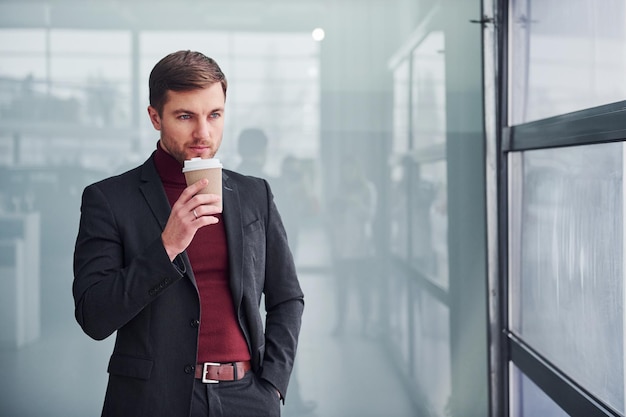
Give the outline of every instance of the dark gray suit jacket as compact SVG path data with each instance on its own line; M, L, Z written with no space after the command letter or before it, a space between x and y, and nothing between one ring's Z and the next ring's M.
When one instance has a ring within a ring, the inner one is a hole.
M114 350L108 367L109 379L102 416L130 416L172 417L189 415L194 380L193 367L196 363L200 302L194 276L186 253L180 255L171 263L160 238L171 209L151 156L141 167L88 186L83 193L80 225L75 249L73 290L76 319L86 333L99 341L117 331ZM223 170L223 214L229 251L230 285L238 320L249 347L255 374L271 383L285 396L294 360L304 303L284 229L267 181ZM265 296L266 323L264 327L259 309L262 292Z

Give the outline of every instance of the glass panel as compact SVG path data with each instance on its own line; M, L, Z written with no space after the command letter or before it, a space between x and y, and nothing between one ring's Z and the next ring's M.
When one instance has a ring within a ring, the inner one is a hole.
M447 187L446 183L447 169L445 161L446 122L445 57L444 32L436 31L428 34L419 44L412 53L411 106L411 119L412 155L415 162L412 172L411 219L411 263L425 276L447 288L448 277L447 272L447 215L445 207Z
M101 127L129 127L131 116L130 101L131 64L130 31L92 31L70 30L52 30L50 34L50 78L52 85L49 110L49 118L57 122L69 122ZM113 140L123 138L109 138Z
M393 70L393 77L394 87L393 95L394 99L393 118L393 154L400 155L408 151L409 147L409 102L410 90L409 86L410 78L410 68L408 60L404 60Z
M390 241L392 253L404 259L408 259L408 197L410 182L410 158L405 155L409 149L409 114L410 90L409 86L410 78L410 65L408 60L404 59L393 71L393 128L392 157L390 161L392 188L392 198L395 203L390 206L391 211L390 226Z
M408 198L410 182L411 162L410 158L404 157L392 167L391 178L393 182L390 200L394 202L390 207L390 238L391 252L395 255L403 259L408 259L408 249L409 229Z
M318 42L313 42L310 33L304 32L296 33L266 33L261 36L257 33L239 33L232 35L232 48L247 56L252 57L282 56L290 58L305 58L317 55Z
M107 58L121 56L127 58L131 52L130 31L74 30L67 30L55 29L51 34L51 51L55 56L70 55L77 55L86 58L86 55L92 55L91 58L97 57L97 61L106 62Z
M0 137L0 166L5 166L9 165L13 163L14 155L15 144L13 139L10 135L6 134L2 134ZM0 200L0 207L4 207L3 206L4 201Z
M179 50L193 50L202 52L215 59L219 62L223 71L228 75L229 72L225 66L228 64L226 59L230 49L232 35L228 32L223 32L207 30L208 31L178 31L174 32L167 30L161 31L145 31L140 33L140 46L143 56L147 58L147 67L151 70L153 65L162 57L171 52Z
M511 365L510 380L510 417L568 417L569 415L564 411L549 397L531 380L518 369L515 365Z
M623 352L623 159L623 143L612 143L590 146L528 151L521 155L520 171L511 175L520 179L523 186L512 188L520 193L511 197L511 283L510 287L511 329L550 361L590 391L618 410L624 411Z
M20 55L40 55L45 53L46 41L46 30L42 29L13 29L3 28L0 32L0 54L7 55L15 54ZM2 67L10 68L10 65L2 65ZM17 38L21 41L16 42Z
M409 313L410 291L410 282L408 278L402 274L399 274L390 281L390 289L388 293L390 295L389 330L393 347L401 360L401 366L407 366L410 364L410 348L412 329L410 325Z
M45 59L44 55L8 54L2 60L0 64L0 75L3 79L0 79L2 95L9 93L12 86L10 85L17 83L20 88L29 89L27 88L45 90L46 68Z
M414 332L415 338L413 345L415 350L414 354L415 360L413 366L413 371L419 386L425 395L424 401L428 402L428 408L434 416L445 416L451 390L451 373L450 316L448 306L443 304L426 292L417 290L413 292L413 308L415 328Z
M272 52L268 55L257 58L243 58L237 59L237 66L233 68L232 74L229 75L229 79L238 81L247 80L263 80L291 83L303 80L308 80L311 76L311 69L315 67L316 62L315 55L303 57L281 57Z
M510 30L510 81L511 85L510 104L510 120L513 125L586 108L623 100L626 95L626 31L623 23L626 17L626 3L621 0L606 0L600 8L594 0L513 0Z
M47 73L44 55L46 42L45 30L9 29L0 29L0 53L3 57L0 61L0 122L5 124L12 123L23 123L23 120L37 113L39 106L33 106L34 97L43 96L48 89L46 81Z
M438 143L444 143L446 122L445 113L445 73L444 36L443 32L434 32L427 35L425 39L420 43L413 53L412 77L411 82L412 93L411 97L412 103L412 109L411 122L413 142L413 148L420 149Z
M129 31L109 31L25 30L1 29L0 34L0 53L2 57L0 68L0 120L5 130L13 136L13 147L12 162L19 164L27 160L31 164L87 163L94 160L88 154L99 151L95 168L106 168L117 167L130 146L130 142L116 132L112 134L94 133L93 128L127 128L130 122L130 42ZM84 153L82 140L90 140L90 151ZM10 45L20 45L23 50L17 51ZM46 52L47 43L50 48L50 56Z
M447 201L447 165L445 159L421 164L414 164L412 171L413 175L411 196L412 200L410 216L411 230L411 262L424 276L446 288L448 284Z

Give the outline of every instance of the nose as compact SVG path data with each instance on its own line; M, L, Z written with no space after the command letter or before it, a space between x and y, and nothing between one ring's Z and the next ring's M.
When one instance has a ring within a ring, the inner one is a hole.
M194 131L194 138L197 139L205 140L210 138L210 123L202 118L198 118L197 121Z

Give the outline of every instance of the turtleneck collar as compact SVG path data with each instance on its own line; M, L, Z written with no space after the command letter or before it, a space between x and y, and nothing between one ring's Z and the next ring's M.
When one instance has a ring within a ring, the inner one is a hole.
M159 141L157 143L157 147L154 158L154 162L158 173L164 184L167 183L175 185L181 185L186 186L185 176L182 172L182 167L180 163L163 149Z

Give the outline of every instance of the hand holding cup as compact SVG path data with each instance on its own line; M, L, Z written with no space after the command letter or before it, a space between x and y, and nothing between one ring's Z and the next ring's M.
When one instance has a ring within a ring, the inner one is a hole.
M184 162L183 172L188 186L195 183L200 180L206 178L208 182L207 186L200 190L198 194L215 194L220 196L218 206L221 213L223 209L222 199L222 165L219 159L215 158L206 159L198 158L193 158Z

